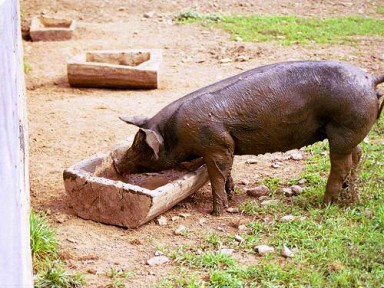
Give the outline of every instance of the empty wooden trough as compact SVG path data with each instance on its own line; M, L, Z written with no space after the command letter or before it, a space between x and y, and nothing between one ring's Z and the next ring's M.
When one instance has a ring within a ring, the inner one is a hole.
M188 162L183 165L183 169L176 169L166 170L156 173L133 174L123 177L117 174L113 165L113 158L120 157L128 147L124 145L117 148L109 153L97 155L80 162L65 170L63 174L65 189L69 196L74 211L79 217L103 223L130 228L136 228L171 208L176 204L201 188L208 180L208 175L206 167L201 161Z
M159 80L159 71L162 60L162 54L161 50L153 49L145 49L141 50L110 50L88 51L78 54L68 61L67 66L68 81L71 86L78 87L115 88L151 89L158 88Z
M71 39L75 28L75 21L71 19L65 18L59 18L43 16L36 16L32 18L30 28L30 34L32 41L62 41Z

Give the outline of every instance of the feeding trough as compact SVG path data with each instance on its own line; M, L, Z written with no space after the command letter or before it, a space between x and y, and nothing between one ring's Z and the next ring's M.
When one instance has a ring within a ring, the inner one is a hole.
M73 57L67 64L67 70L69 85L77 87L116 88L129 88L152 89L158 87L159 70L162 59L162 55L161 50L151 49L144 49L142 50L116 50L110 51L106 50L94 51L89 51L83 52Z
M208 175L206 167L201 161L196 161L185 163L182 169L172 169L154 173L133 174L123 177L117 174L114 168L112 159L121 155L129 146L123 145L108 153L94 156L78 163L64 171L63 175L65 188L71 199L71 204L75 212L79 217L103 223L130 228L136 228L171 208L176 204L201 188L208 180Z
M43 16L36 16L32 18L30 29L30 34L32 41L60 41L72 39L71 38L75 28L75 21L67 18L58 18Z

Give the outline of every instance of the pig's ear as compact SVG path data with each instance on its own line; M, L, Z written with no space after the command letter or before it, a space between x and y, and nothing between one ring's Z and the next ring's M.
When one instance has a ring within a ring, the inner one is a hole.
M135 116L131 117L127 116L120 116L119 119L129 124L136 125L134 126L141 127L145 127L149 119L148 117L144 116Z
M145 136L145 141L152 150L154 154L156 161L159 157L159 154L160 148L163 144L163 139L161 135L155 131L154 130L146 129L140 129L139 132L140 133L144 136Z

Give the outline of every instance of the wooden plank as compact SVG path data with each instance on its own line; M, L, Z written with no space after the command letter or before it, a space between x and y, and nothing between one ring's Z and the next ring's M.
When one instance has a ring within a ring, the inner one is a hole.
M23 67L19 12L19 2L14 0L5 0L0 2L0 121L0 228L0 282L2 287L33 287L29 233L29 184L27 163L28 163L27 127Z

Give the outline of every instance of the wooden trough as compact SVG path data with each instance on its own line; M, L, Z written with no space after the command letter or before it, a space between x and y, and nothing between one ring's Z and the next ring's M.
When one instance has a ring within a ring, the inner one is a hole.
M30 29L30 34L32 41L62 41L71 39L73 33L75 29L75 21L70 19L64 18L59 18L43 16L36 16L32 18Z
M78 163L64 171L63 175L65 188L71 199L71 204L75 212L79 217L103 223L130 228L136 228L169 209L179 202L195 192L208 181L208 175L206 167L201 161L187 162L182 170L171 169L155 173L132 174L127 177L123 177L117 174L113 166L113 160L122 155L128 146L121 146L106 154L96 155Z
M68 81L71 86L78 87L115 88L125 88L148 89L158 88L160 63L162 62L162 54L161 50L151 49L145 49L141 50L110 50L88 51L78 54L68 61L67 66Z

